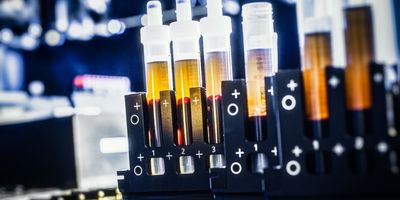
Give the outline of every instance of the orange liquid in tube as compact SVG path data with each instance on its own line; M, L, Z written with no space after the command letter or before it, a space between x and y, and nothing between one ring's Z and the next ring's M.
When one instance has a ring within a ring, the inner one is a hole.
M157 62L151 62L147 63L146 71L147 89L147 97L148 103L149 103L154 100L159 100L160 98L160 91L167 90L171 89L170 88L169 71L169 66L168 62L159 61Z
M266 137L266 114L267 116L266 101L267 101L265 91L265 76L273 76L273 62L272 49L254 49L246 51L245 60L246 58L246 75L247 93L248 111L249 121L248 119L249 131L254 134L248 134L248 139L256 141L263 141Z
M261 117L267 115L266 105L265 84L264 78L268 75L273 75L269 73L273 72L272 57L272 49L256 49L252 50L248 50L246 57L246 66L248 66L246 72L247 86L248 84L247 90L248 112L249 117L254 117L258 116Z
M176 13L177 21L170 24L172 43L174 58L174 70L177 105L177 132L175 138L176 145L190 145L192 141L191 113L190 106L190 89L196 87L201 87L202 81L200 66L201 67L199 42L200 36L200 31L199 22L192 20L191 0L176 0ZM181 167L185 168L189 165L181 163ZM182 155L180 158L185 159Z
M230 52L210 52L206 54L205 61L206 90L207 98L207 103L209 108L208 115L208 127L207 142L215 144L221 143L222 137L222 123L221 119L222 115L221 110L221 93L222 95L221 86L221 81L228 80L232 79L231 74L231 63Z
M149 1L147 4L147 24L140 29L141 42L144 48L144 54L146 66L146 85L148 109L149 116L146 142L149 147L160 147L162 144L161 123L160 114L160 91L172 89L172 80L170 62L170 43L171 41L169 27L162 24L162 12L161 3L158 1Z
M345 14L347 26L345 33L346 40L346 44L347 66L345 70L346 94L347 106L349 110L362 110L369 109L372 103L369 70L369 64L374 59L372 23L371 11L369 7L358 7L354 8L348 8L345 10Z
M305 48L304 57L303 78L305 94L305 102L307 118L310 120L326 120L329 116L326 85L325 76L325 67L332 64L331 49L330 33L329 32L325 33L313 33L305 35Z
M169 63L165 61L158 61L156 62L151 62L147 63L146 69L147 91L147 95L148 107L150 116L149 119L148 142L149 146L153 146L160 147L161 145L161 136L160 101L160 92L164 90L170 90L169 69Z
M189 60L180 60L175 62L175 77L176 95L177 103L178 121L177 144L180 145L190 145L192 140L191 135L191 125L189 115L190 117L190 88L197 87L201 86L199 61L196 59L191 59Z
M230 60L230 52L209 52L211 53L207 53L205 61L206 86L207 89L206 94L207 92L207 97L215 95L215 96L220 95L221 95L222 91L221 90L221 82L225 80L229 80L231 79Z

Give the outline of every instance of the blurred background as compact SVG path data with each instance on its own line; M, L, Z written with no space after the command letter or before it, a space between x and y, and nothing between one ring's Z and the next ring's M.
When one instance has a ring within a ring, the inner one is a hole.
M107 187L111 188L116 186L116 171L128 167L126 134L124 115L123 95L131 91L144 91L144 62L139 33L147 1L143 0L128 1L124 0L0 0L0 196L15 192L21 192L35 188L92 188ZM305 0L296 6L296 0L268 0L273 4L274 10L275 29L278 34L279 69L300 68L301 64L302 22L307 16L296 15L296 9L310 9L306 13L315 14L311 6L316 0ZM377 61L390 65L395 65L399 62L400 32L400 0L376 0L374 23L376 32L374 42L378 52ZM250 1L224 0L224 13L233 19L232 47L234 78L244 78L244 66L241 21L241 5ZM338 19L336 24L339 28L332 36L335 44L334 65L345 66L344 44L341 19L342 13L332 7L325 11ZM165 22L169 23L175 20L175 0L162 0ZM199 19L206 15L205 0L192 0L194 19Z

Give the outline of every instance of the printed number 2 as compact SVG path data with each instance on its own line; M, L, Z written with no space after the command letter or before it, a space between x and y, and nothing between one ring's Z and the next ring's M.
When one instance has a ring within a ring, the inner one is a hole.
M181 148L181 152L182 150L181 154L184 155L185 155L185 149L183 148Z

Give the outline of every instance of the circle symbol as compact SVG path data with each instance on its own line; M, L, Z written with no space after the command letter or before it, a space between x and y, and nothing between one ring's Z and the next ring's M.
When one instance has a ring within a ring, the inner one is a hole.
M139 123L139 119L138 115L135 114L130 117L130 121L133 125L137 125Z
M284 109L289 111L295 108L296 104L296 99L291 95L287 95L283 97L281 102Z
M232 103L228 105L227 110L228 114L232 116L234 116L238 114L239 109L237 105L233 103Z
M296 161L292 160L287 163L286 168L287 173L291 176L296 176L301 172L301 168L300 164Z
M241 173L242 169L242 167L240 163L236 162L235 162L231 164L230 169L232 173L236 175Z
M134 170L134 174L137 176L140 176L143 172L143 170L141 166L137 165L136 167L135 165L133 172Z

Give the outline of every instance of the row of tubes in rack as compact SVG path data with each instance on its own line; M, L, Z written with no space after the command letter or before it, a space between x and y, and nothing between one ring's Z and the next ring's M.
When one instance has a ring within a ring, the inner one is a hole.
M150 121L146 143L151 147L162 147L162 131L160 125L160 92L174 89L176 97L177 127L175 143L178 147L192 144L192 136L190 112L190 89L205 86L206 92L207 116L206 142L213 144L222 143L223 135L221 103L221 82L225 80L232 80L232 64L230 35L232 31L231 18L223 15L222 0L207 0L207 16L197 21L192 20L191 0L176 0L176 9L177 21L163 26L161 5L159 1L152 0L147 3L147 21L145 26L140 29L141 41L144 47L147 101L149 112ZM261 2L255 2L242 5L242 18L246 81L247 89L249 140L258 141L266 140L264 127L267 114L264 77L273 77L278 69L278 37L274 30L273 10L271 3ZM366 4L347 7L343 5L344 18L346 25L344 31L346 46L347 65L345 69L346 103L348 110L359 114L367 111L371 108L372 102L369 69L369 63L374 61L374 51L371 7ZM302 64L306 114L308 121L312 124L322 123L329 118L329 113L325 80L325 67L333 65L331 37L332 28L329 16L311 18L304 24L305 40L303 60ZM201 37L203 38L204 64L201 63L199 43ZM320 131L316 131L311 137L317 139L323 136ZM174 61L172 63L170 51L171 41ZM202 71L205 72L205 84L202 83Z
M147 5L147 24L141 30L141 41L144 47L144 54L146 66L146 80L147 98L151 121L148 132L149 146L154 147L161 147L161 132L159 120L160 92L162 91L175 89L177 117L177 130L175 140L176 145L190 145L192 141L192 135L190 115L190 88L201 87L205 85L207 108L207 131L206 142L213 144L221 143L222 139L221 86L221 81L232 80L232 64L230 35L232 31L231 18L223 15L222 0L208 0L207 5L207 16L197 21L192 20L190 0L176 0L176 11L177 21L168 25L162 25L162 14L160 1L149 1ZM277 69L277 35L273 30L272 7L270 3L248 3L242 7L245 52L246 60L246 75L248 82L248 91L249 117L253 118L266 116L264 76L274 76ZM200 36L203 40L205 84L202 83L202 67L199 44ZM170 44L172 40L174 71L171 66Z

